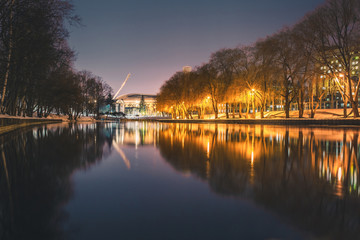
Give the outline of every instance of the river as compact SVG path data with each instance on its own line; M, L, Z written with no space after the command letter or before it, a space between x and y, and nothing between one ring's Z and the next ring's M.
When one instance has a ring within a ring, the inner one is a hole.
M23 129L0 136L0 239L157 239L359 239L360 235L359 138L360 128L350 127L312 127L210 124L193 124L142 122L124 122L126 123L52 124Z

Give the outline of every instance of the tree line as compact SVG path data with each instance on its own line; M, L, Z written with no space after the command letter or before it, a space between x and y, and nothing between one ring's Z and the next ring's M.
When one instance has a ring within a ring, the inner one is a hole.
M327 0L324 4L305 16L296 25L289 27L285 27L278 32L251 45L234 48L224 48L212 54L208 62L197 67L191 72L178 72L162 85L157 101L158 109L163 112L171 113L174 118L193 118L194 113L199 118L203 118L205 113L211 111L218 118L219 108L223 108L226 118L233 117L249 117L249 113L258 111L263 119L267 110L285 110L286 119L290 117L290 111L294 104L299 111L298 117L303 117L305 108L309 109L310 117L314 117L317 109L326 101L330 103L330 107L339 106L343 103L343 114L346 118L352 113L354 117L359 117L358 105L359 87L360 9L360 2L356 0ZM346 108L350 105L350 111Z
M81 24L78 16L74 14L74 9L70 0L0 0L0 107L1 113L10 115L47 117L51 113L55 113L68 115L70 119L75 119L82 113L98 113L99 106L111 92L111 88L99 77L87 71L78 72L74 68L75 53L69 46L67 41L69 34L67 27Z

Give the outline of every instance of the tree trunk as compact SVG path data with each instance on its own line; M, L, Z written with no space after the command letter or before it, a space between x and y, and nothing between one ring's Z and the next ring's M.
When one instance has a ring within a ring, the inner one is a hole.
M254 120L256 117L256 111L255 100L255 96L252 97L252 101L253 115Z
M271 110L276 111L277 110L276 103L276 99L274 96L273 101L273 109Z
M229 105L227 102L225 105L226 107L226 111L225 109L226 115L226 119L230 118L229 117Z
M358 100L357 96L352 95L352 91L350 86L349 89L349 96L350 96L349 98L353 114L354 118L359 117L358 105L358 101L356 100Z
M4 103L7 86L9 76L11 61L12 56L13 40L12 41L13 33L12 23L13 15L13 7L15 0L12 0L10 7L10 16L9 39L9 51L7 57L6 73L5 74L4 84L2 94L0 106L0 109L3 113L4 111Z
M217 101L213 101L215 100L212 98L212 102L213 110L215 115L215 119L219 118L218 117L218 110Z
M299 91L298 103L299 117L299 118L303 118L304 110L304 95L302 89Z
M249 114L250 106L249 100L247 100L247 104L246 113L246 119L249 118Z
M242 113L241 115L242 109L242 103L239 103L238 106L239 110L238 108L239 112L239 118L242 118Z
M289 118L290 117L289 112L290 114L290 106L291 102L289 100L289 96L286 96L285 99L285 107L284 105L285 115L286 115L285 118Z
M359 117L358 104L356 101L352 101L351 103L352 105L352 109L354 116L354 118Z
M285 116L286 114L285 118L290 118L289 114L290 108L291 107L287 104L285 104Z
M232 117L235 118L235 112L236 104L234 103L231 104L232 108Z
M193 119L192 112L190 110L189 113L190 119Z

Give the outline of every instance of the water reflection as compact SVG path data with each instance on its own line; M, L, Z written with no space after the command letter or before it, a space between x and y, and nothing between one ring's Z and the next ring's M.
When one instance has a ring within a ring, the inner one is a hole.
M77 170L81 169L85 170L91 167L96 163L106 158L113 150L117 151L128 169L131 169L131 163L121 148L125 145L139 147L154 144L157 136L156 125L152 127L148 123L130 122L131 123L81 124L76 125L70 124L48 125L15 132L0 136L0 239L65 239L63 226L69 216L63 209L73 195L72 174Z
M127 173L141 182L143 171L133 172L138 150L146 149L146 155L151 151L159 151L166 162L185 177L193 177L207 183L216 195L254 202L256 206L267 209L295 227L323 239L357 239L360 235L360 219L359 155L359 128L305 128L270 126L191 124L167 124L142 122L66 125L55 125L43 126L0 136L0 239L66 239L69 233L64 233L64 224L68 221L69 215L64 209L74 195L73 174L80 169L87 170L114 153L125 165ZM154 203L161 199L160 188L179 188L180 195L188 193L178 185L160 185L160 181L156 180L158 188L147 192L157 191L159 195L152 196ZM159 225L169 226L169 219L159 219ZM121 199L126 206L126 198L114 198L114 203L118 205ZM128 156L133 152L136 157ZM145 191L139 187L137 191ZM159 212L166 210L154 209Z
M360 208L359 165L359 129L323 128L307 128L237 125L212 125L174 124L160 131L159 144L160 151L166 160L178 171L191 174L207 181L214 192L225 196L237 196L252 200L274 212L301 229L312 232L322 237L333 239L356 238L360 236L360 223L359 218Z
M72 185L70 176L77 169L86 169L101 159L110 152L104 145L112 142L96 124L91 125L54 125L38 127L33 130L22 131L0 136L0 155L1 159L0 170L0 239L63 239L62 224L67 218L67 213L63 211L63 207L68 201L72 195Z

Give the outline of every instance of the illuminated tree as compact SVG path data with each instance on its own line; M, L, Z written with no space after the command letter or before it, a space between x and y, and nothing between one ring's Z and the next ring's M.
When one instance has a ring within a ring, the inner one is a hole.
M217 81L217 90L219 102L224 102L226 107L226 118L229 118L229 103L232 103L232 108L234 109L235 96L234 95L229 88L231 86L235 79L239 78L240 74L246 67L246 56L243 49L237 48L232 49L222 49L216 52L211 55L209 63L216 73L216 76L213 81Z
M290 106L296 96L296 90L294 86L296 79L298 73L299 73L301 65L297 58L297 48L294 37L290 29L285 28L280 32L258 43L259 47L263 53L268 56L273 55L272 61L272 68L276 77L277 81L274 82L274 87L279 89L280 96L285 100L284 107L286 118L289 118L290 114Z

